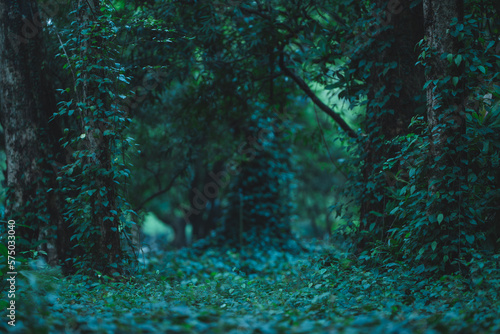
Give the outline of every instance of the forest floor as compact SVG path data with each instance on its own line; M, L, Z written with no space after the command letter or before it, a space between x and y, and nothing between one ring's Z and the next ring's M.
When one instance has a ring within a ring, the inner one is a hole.
M304 333L500 333L500 271L497 258L491 259L469 279L458 276L445 276L438 278L426 278L396 263L391 267L368 266L360 260L330 245L306 244L309 250L294 255L277 251L257 251L243 259L235 252L210 250L198 256L190 250L147 253L147 260L131 278L118 281L104 277L99 282L82 276L64 277L55 269L27 268L19 271L16 299L16 327L9 326L3 315L0 329L20 333Z

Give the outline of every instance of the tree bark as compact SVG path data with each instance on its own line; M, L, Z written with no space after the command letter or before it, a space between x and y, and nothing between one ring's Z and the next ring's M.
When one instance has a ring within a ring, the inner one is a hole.
M58 147L59 131L55 123L48 124L49 117L56 111L54 95L45 77L42 64L43 54L42 26L36 2L30 1L1 1L0 6L0 120L4 130L7 165L6 181L8 192L5 215L6 219L17 219L17 235L21 238L18 244L25 250L32 249L33 244L43 237L49 240L44 249L48 252L48 261L54 263L58 257L54 244L55 237L50 227L62 225L55 174L56 170L50 165L59 158L60 152Z

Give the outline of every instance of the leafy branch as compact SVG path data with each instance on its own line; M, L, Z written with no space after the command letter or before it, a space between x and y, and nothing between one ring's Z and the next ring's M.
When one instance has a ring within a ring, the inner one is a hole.
M284 74L291 78L304 92L311 99L313 103L317 106L324 112L330 116L351 138L357 138L358 136L356 132L337 114L329 107L321 101L318 97L310 88L304 80L297 75L290 69L284 64L284 54L282 51L279 58L279 65Z

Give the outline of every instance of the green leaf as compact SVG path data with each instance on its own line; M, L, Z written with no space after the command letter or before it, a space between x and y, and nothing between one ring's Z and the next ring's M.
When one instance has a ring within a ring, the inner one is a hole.
M437 220L438 224L441 224L442 220L443 222L444 216L441 212L439 215L438 213Z
M453 77L452 81L454 86L457 86L459 79L459 78L455 76L456 77Z
M472 235L466 235L465 237L466 239L469 244L473 244L475 239L476 238Z
M486 70L485 67L480 65L479 67L478 65L478 69L484 74L486 74Z
M457 55L457 57L455 59L455 63L458 67L462 61L462 57L461 55Z
M435 251L437 247L437 243L435 240L433 243L432 241L431 247L433 251Z

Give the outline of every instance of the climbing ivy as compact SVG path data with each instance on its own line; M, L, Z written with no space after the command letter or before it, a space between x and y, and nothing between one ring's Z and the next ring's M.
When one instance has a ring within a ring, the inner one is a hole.
M60 90L62 99L59 103L59 112L54 116L65 119L67 126L64 130L62 145L68 153L68 163L62 167L60 179L66 199L65 219L71 222L73 246L81 250L70 260L77 269L92 269L101 272L119 272L123 261L128 258L123 251L124 243L131 245L130 234L134 213L129 208L123 192L126 186L126 180L130 175L126 152L133 146L133 140L125 136L124 132L131 120L121 106L127 96L126 89L130 79L125 74L125 70L116 60L120 49L114 42L118 30L113 22L112 7L107 4L92 8L85 3L80 3L69 15L75 18L70 29L64 31L59 56L66 60L64 67L71 74L73 86Z
M267 115L263 112L255 112L245 129L247 141L239 146L238 154L235 158L236 166L236 180L232 183L228 198L228 209L225 215L223 230L223 234L226 238L225 243L235 244L241 247L269 246L273 245L279 247L281 242L286 240L291 235L290 220L292 214L291 193L293 182L293 175L290 164L291 150L289 146L290 142L284 135L285 124L278 120L275 114Z
M462 46L455 54L438 55L422 41L419 65L424 67L426 71L432 71L432 65L428 60L434 57L443 57L451 68L462 68L460 73L425 82L424 89L431 84L442 92L442 103L461 95L463 103L443 109L441 117L446 117L447 113L455 113L457 109L466 117L465 132L456 131L448 136L447 143L439 158L444 160L446 156L462 157L457 162L441 168L439 192L432 195L427 184L432 166L438 162L429 160L429 137L431 133L423 117L414 118L413 125L421 130L395 139L402 147L398 155L384 165L386 172L398 165L403 167L405 174L402 187L393 193L393 207L391 213L396 215L400 224L391 229L388 244L396 256L408 261L423 265L422 270L435 271L460 269L468 273L471 265L481 259L479 254L499 250L498 208L499 184L498 164L499 132L498 74L500 59L495 49L498 43L495 36L498 31L498 22L481 16L484 9L471 1L463 23L456 20L450 30L451 36L457 38ZM428 215L430 206L438 208L435 215ZM449 127L454 128L457 124L455 119L450 118Z

